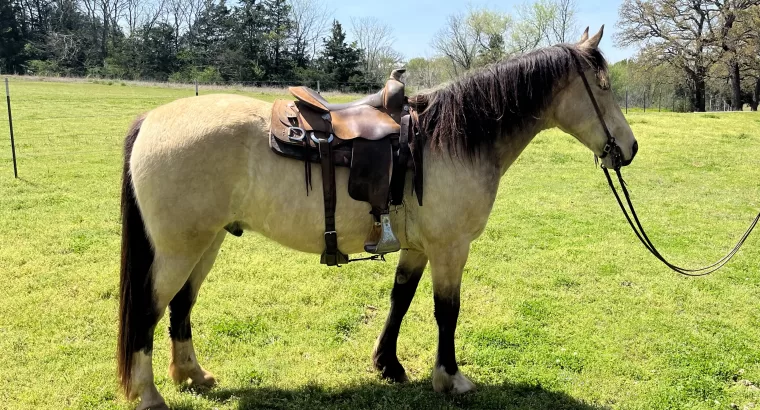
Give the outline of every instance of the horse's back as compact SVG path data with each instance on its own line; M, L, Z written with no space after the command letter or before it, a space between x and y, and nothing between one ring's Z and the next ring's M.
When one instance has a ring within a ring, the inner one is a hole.
M233 94L212 94L201 96L184 98L162 105L149 112L143 124L142 131L149 130L152 134L156 133L155 129L170 131L166 136L172 135L176 138L172 140L165 139L166 142L177 143L184 139L194 136L198 137L210 132L216 133L220 130L234 130L265 121L268 125L272 104L264 101Z

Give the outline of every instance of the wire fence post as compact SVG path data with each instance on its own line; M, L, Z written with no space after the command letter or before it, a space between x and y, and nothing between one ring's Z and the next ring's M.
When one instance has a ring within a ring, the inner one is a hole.
M628 114L628 88L626 84L625 97L625 113Z
M643 99L644 99L643 108L643 112L646 113L647 103L647 92L645 91Z
M317 93L320 94L321 94L320 86L320 82L321 81L317 80Z
M198 84L198 80L196 78L195 81L195 96L198 96L199 94Z
M658 98L658 112L661 112L662 96L662 91L660 88Z
M14 174L14 178L18 178L17 165L17 161L15 149L15 144L13 127L12 118L11 104L9 88L9 80L6 76L5 81L5 86L7 106L10 134L11 145Z

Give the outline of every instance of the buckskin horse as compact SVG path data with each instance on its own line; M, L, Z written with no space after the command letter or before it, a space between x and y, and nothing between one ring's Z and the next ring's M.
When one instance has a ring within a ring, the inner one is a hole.
M120 382L130 400L141 398L139 408L167 408L154 383L151 354L155 327L168 306L172 357L169 373L174 381L204 386L213 385L216 379L197 362L191 335L190 313L201 285L210 270L229 229L256 231L292 249L318 254L325 250L325 204L322 192L315 188L308 196L303 193L303 163L277 155L270 150L272 104L237 95L211 95L178 100L156 108L137 120L126 137L122 192L122 252L118 362ZM437 356L432 373L433 390L464 393L476 387L457 368L454 339L460 305L460 284L471 243L484 231L502 176L538 132L555 126L575 137L601 159L603 166L616 166L606 152L608 139L598 120L601 116L612 134L623 165L631 163L638 145L610 89L606 62L598 48L604 28L590 38L586 29L579 43L547 47L477 70L436 90L410 97L407 102L424 160L424 206L418 204L411 182L404 190L404 206L390 218L402 248L391 295L390 311L371 357L383 377L402 383L407 376L395 353L400 326L426 266L430 262L434 296L434 315L439 328ZM340 251L346 254L362 252L372 221L367 203L350 199L347 188L350 170L335 168L335 223ZM322 182L323 173L314 172L315 186Z

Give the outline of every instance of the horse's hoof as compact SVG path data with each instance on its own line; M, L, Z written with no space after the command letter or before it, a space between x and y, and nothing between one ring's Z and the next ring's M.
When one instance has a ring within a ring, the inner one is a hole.
M163 398L158 391L154 383L150 385L140 390L141 390L140 397L140 401L137 406L136 410L167 410L169 409L165 403Z
M475 390L475 384L473 383L458 370L455 375L449 375L445 370L443 366L436 366L433 371L432 379L433 387L436 392L449 392L453 394L461 394Z
M141 403L137 406L136 410L169 410L169 408L163 400L162 398L160 402L154 402L151 404L143 405L143 404L142 400Z
M386 365L383 365L376 363L375 364L376 369L380 371L383 378L392 382L397 383L404 383L409 380L403 367L397 360L393 361L393 362Z
M403 383L409 381L405 371L405 370L396 357L390 359L386 359L381 355L377 353L377 346L372 356L375 369L381 372L382 378L397 383Z
M188 372L181 370L179 366L172 362L169 366L169 377L173 380L175 384L181 384L187 381L189 377Z
M183 371L172 363L169 369L169 375L176 384L180 384L188 382L188 386L195 387L208 388L213 387L216 383L215 377L212 374L201 367L198 367L192 370L188 371L187 370Z
M194 387L209 388L215 386L216 380L214 376L209 372L201 368L201 374L194 377L191 377L189 385Z

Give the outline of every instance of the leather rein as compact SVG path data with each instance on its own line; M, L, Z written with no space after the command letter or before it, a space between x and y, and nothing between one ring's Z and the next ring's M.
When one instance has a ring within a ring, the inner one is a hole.
M645 232L636 213L620 170L624 162L624 158L621 149L616 143L615 139L611 134L604 120L603 116L584 72L580 61L577 56L573 54L574 61L578 72L583 82L589 97L607 138L602 154L594 159L598 162L598 158L604 158L609 155L611 159L612 167L615 171L630 211L630 216L623 203L606 166L602 164L601 167L605 174L608 184L629 224L638 238L648 251L669 268L685 276L704 276L716 271L722 267L737 253L760 219L760 212L756 217L734 247L724 256L714 263L704 267L692 269L683 268L668 262L662 254L658 251Z

